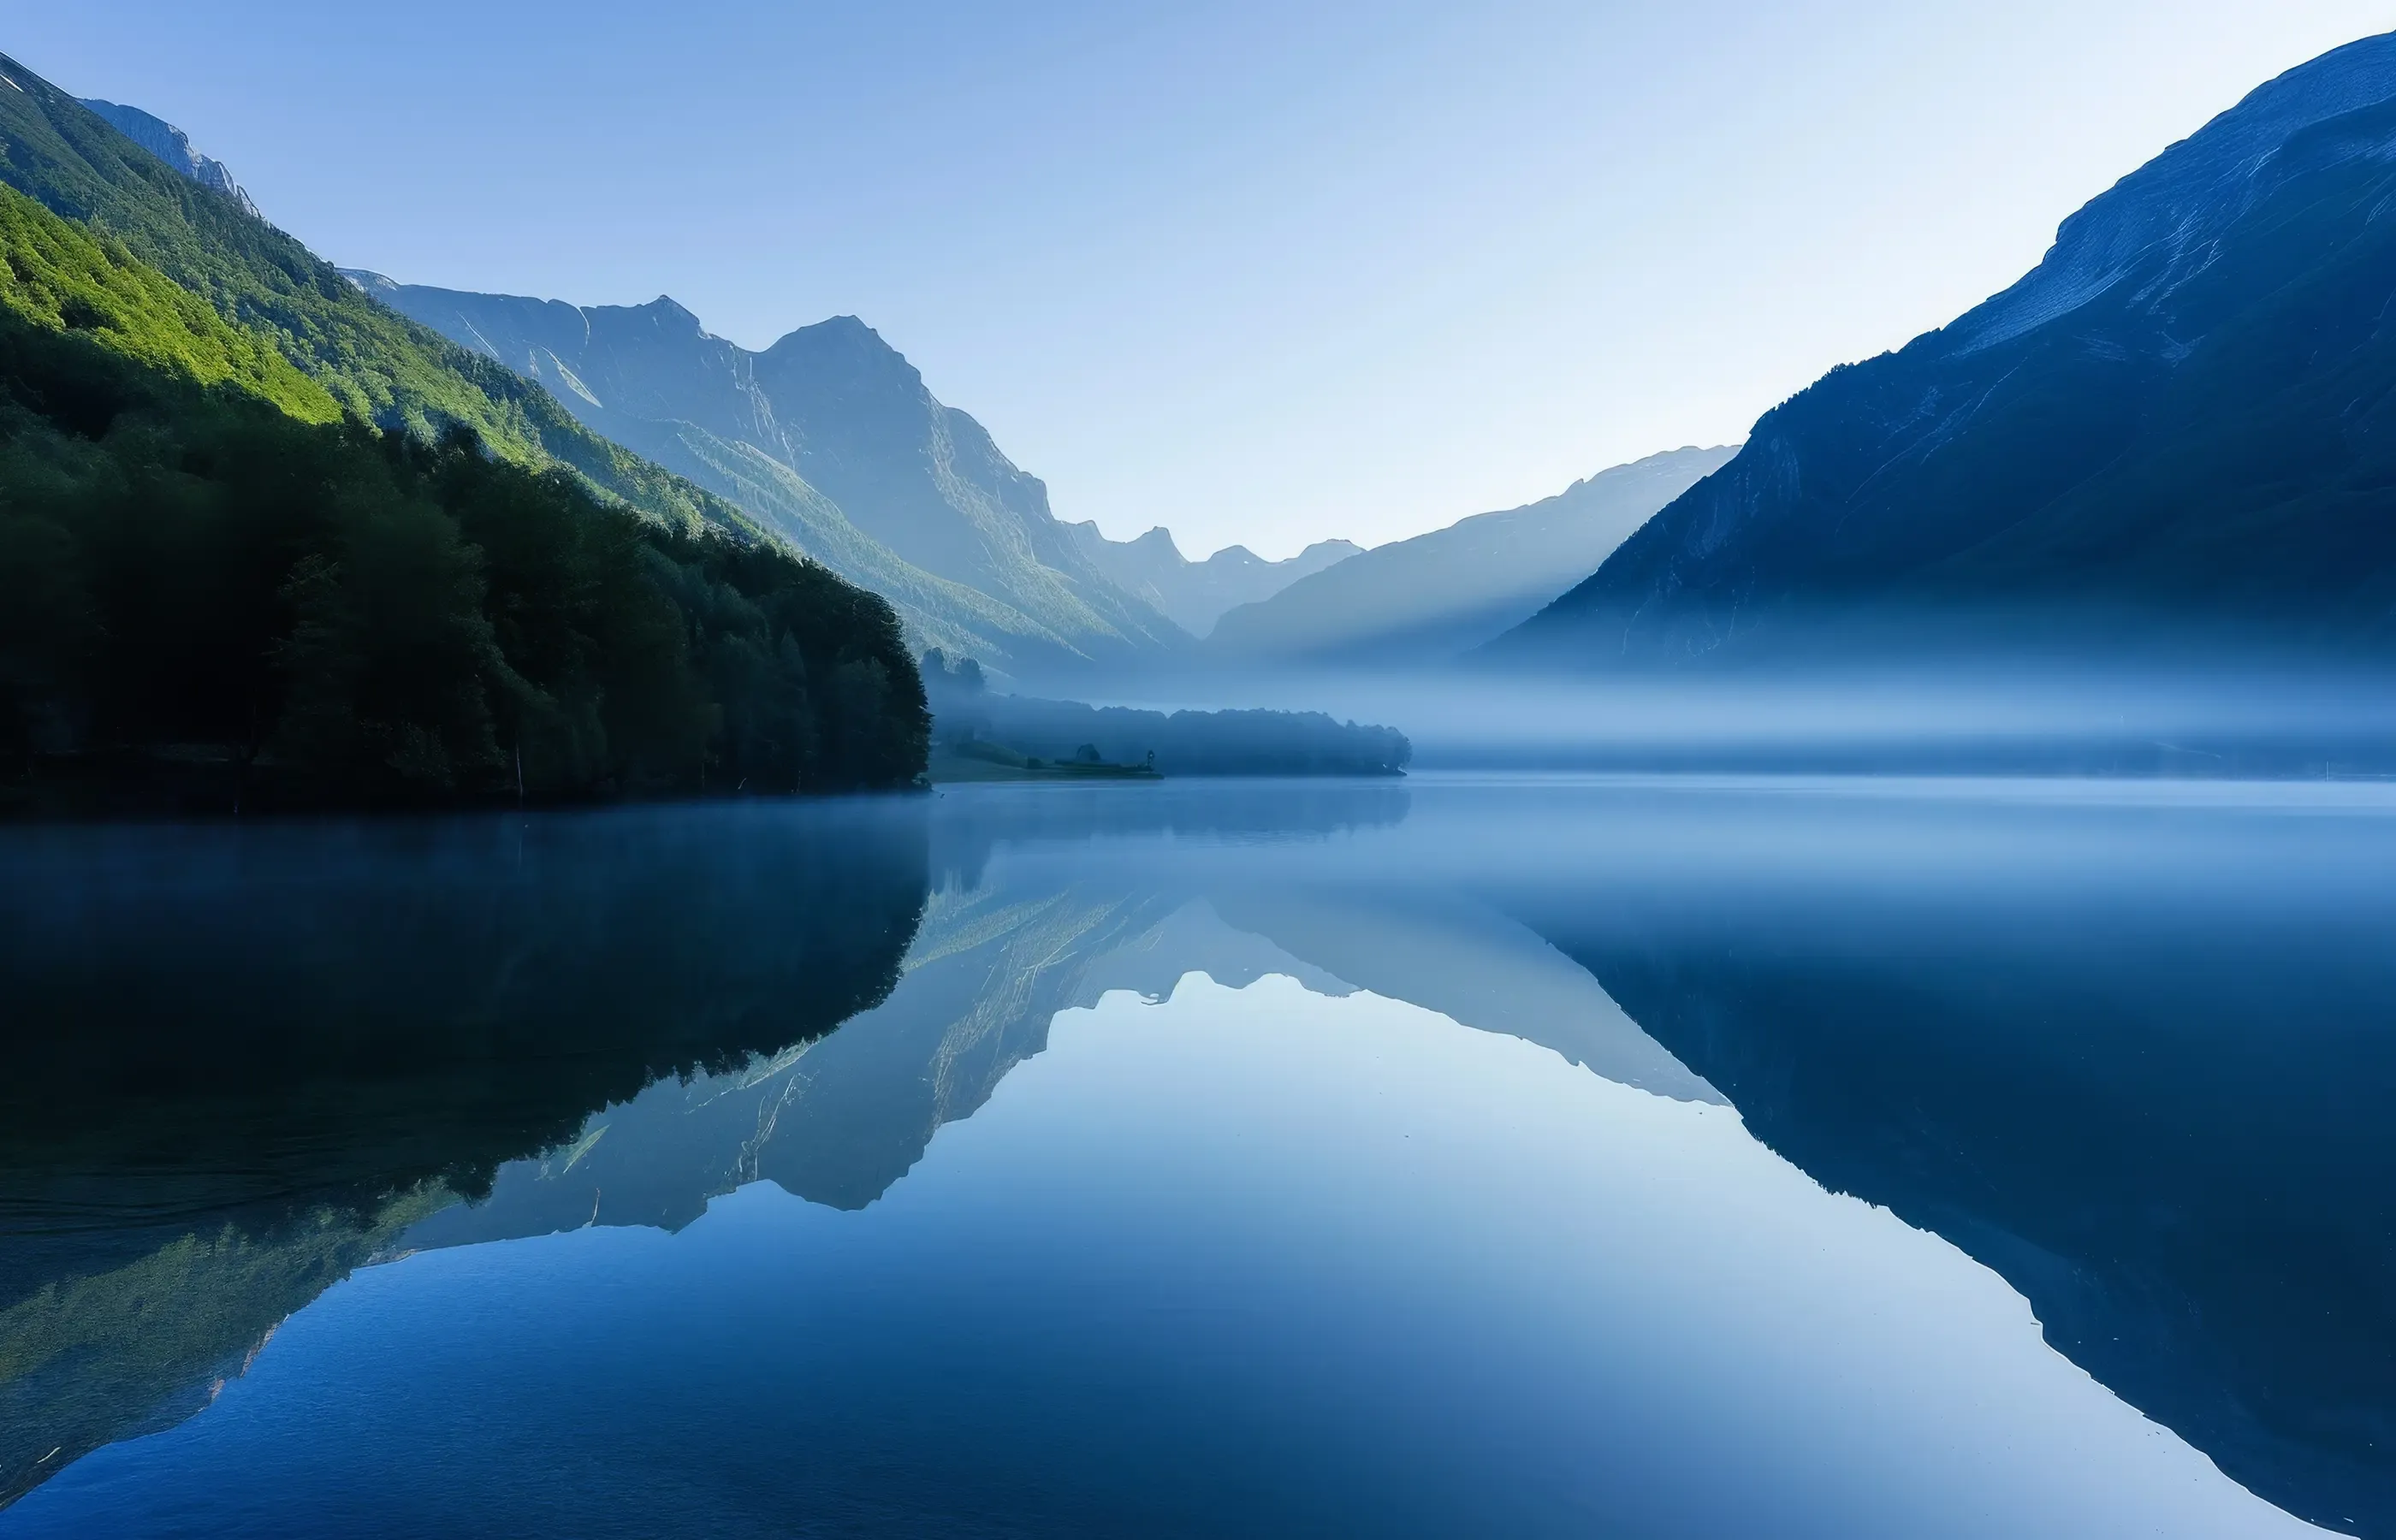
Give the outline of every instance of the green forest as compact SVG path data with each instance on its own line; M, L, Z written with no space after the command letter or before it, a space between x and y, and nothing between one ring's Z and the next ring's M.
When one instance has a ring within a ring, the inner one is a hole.
M837 790L910 784L924 768L928 724L921 684L890 606L809 563L728 532L664 522L602 500L574 471L501 457L471 421L378 428L251 329L234 325L115 241L0 189L0 754L7 799L21 804L226 808Z
M269 344L347 411L385 429L432 437L452 422L473 427L495 457L535 468L564 467L605 501L619 500L667 523L754 530L753 522L729 504L586 430L540 387L377 304L297 239L247 213L220 192L194 184L24 66L0 54L0 67L19 88L0 91L0 185L13 188L65 219L96 232L209 307L225 321Z

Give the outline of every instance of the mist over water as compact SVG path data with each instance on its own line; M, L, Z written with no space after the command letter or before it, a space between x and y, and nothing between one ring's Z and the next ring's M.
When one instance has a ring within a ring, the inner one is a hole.
M1977 773L2304 777L2396 774L2396 670L2359 662L2203 660L2163 664L2023 659L1765 666L1677 672L1495 670L1462 666L1389 671L1324 669L1093 682L1095 698L1157 710L1252 705L1395 726L1411 739L1418 767Z

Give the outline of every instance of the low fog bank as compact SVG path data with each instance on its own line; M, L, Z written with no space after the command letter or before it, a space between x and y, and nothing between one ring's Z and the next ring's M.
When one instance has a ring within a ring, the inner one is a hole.
M1872 773L1971 772L2213 776L2396 775L2396 668L2354 666L1955 664L1750 669L1733 673L1572 677L1457 670L1380 672L1329 670L1115 682L1091 689L1093 703L1166 710L1239 708L1323 711L1338 720L1389 724L1409 738L1417 769L1771 770Z

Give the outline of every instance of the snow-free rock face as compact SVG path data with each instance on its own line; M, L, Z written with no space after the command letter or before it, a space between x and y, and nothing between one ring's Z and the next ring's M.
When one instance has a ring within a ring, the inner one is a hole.
M1840 367L1758 421L1743 452L1636 533L1594 576L1486 650L1492 660L1576 666L1646 666L1783 651L1871 652L1936 635L1971 648L2187 636L2344 649L2388 641L2396 573L2396 510L2384 491L2396 460L2396 336L2386 325L2396 295L2396 36L2348 46L2270 83L2073 215L2039 269L1945 328L1859 365Z
M1093 521L1068 526L1089 559L1120 586L1149 602L1194 636L1205 637L1228 610L1269 599L1297 582L1359 554L1364 549L1342 538L1315 542L1293 557L1270 562L1241 545L1228 547L1199 562L1185 558L1170 531L1160 525L1127 542L1107 538Z
M2036 270L1948 328L1945 335L1960 352L1993 346L2076 310L2119 285L2128 285L2130 306L2153 311L2165 307L2176 287L2219 258L2224 236L2294 169L2281 153L2294 136L2314 125L2396 97L2396 46L2380 37L2341 48L2264 86L2190 138L2173 146L2063 222L2052 249Z
M1188 645L1189 637L1148 602L1113 583L1049 510L1045 485L1012 464L976 419L936 400L912 365L856 317L838 317L792 332L761 353L707 333L694 314L666 296L641 306L596 306L402 285L375 272L350 271L350 279L387 306L541 384L588 427L728 498L830 568L891 600L915 643L970 657L1017 680L1163 655Z
M194 150L184 131L140 109L94 99L82 99L80 103L193 181L227 195L247 213L257 218L260 212L248 194L241 188L224 164Z

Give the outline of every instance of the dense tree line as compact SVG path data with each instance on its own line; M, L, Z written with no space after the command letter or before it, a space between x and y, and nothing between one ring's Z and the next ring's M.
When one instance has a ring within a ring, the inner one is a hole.
M1413 756L1410 739L1393 727L1338 721L1324 713L1259 710L1165 712L992 693L978 662L968 657L952 663L937 648L924 656L921 671L936 715L935 734L946 751L969 751L977 745L996 746L1048 765L1083 762L1141 767L1169 776L1401 776Z
M359 423L306 424L253 395L146 367L87 337L0 312L0 749L21 777L77 767L185 765L191 787L231 777L239 796L307 803L830 790L908 783L923 769L927 726L921 684L887 604L779 551L657 525L596 499L576 479L499 461L462 426L431 441Z

